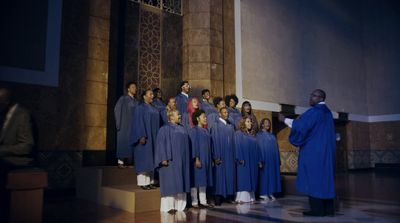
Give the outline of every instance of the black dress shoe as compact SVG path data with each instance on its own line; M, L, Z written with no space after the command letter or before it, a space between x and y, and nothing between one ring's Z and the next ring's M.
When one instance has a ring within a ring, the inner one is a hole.
M156 189L157 187L153 184L149 185L148 184L149 189Z
M321 213L316 213L312 211L305 211L304 210L303 215L307 216L311 216L320 217L325 215Z
M172 209L168 211L169 214L174 215L177 211L178 210Z
M141 186L140 185L141 189L145 190L149 190L152 189L148 186L150 185L145 185L147 186Z

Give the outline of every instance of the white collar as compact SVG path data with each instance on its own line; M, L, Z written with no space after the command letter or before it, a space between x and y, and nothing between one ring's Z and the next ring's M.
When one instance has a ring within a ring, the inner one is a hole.
M322 101L317 104L326 104L325 101Z
M182 94L188 98L189 98L189 95L183 92L180 93Z
M226 126L227 124L226 120L225 120L220 117L219 116L219 120L225 124Z

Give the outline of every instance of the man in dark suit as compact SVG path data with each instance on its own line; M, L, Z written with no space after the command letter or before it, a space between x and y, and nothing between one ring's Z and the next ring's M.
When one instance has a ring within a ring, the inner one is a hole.
M10 170L27 167L31 166L33 160L31 154L32 147L34 143L33 140L30 116L29 112L13 101L10 90L4 88L0 88L0 219L4 219L3 215L7 207L8 195L5 188L6 184L7 174Z

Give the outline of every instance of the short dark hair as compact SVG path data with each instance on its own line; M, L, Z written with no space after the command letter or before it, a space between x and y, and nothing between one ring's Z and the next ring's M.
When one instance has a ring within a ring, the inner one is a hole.
M194 126L197 126L198 124L198 120L196 119L200 116L202 115L200 114L205 114L205 111L201 109L197 110L192 114L192 121Z
M189 84L189 82L185 80L184 80L182 82L181 80L180 86L180 90L186 83Z
M135 82L131 81L125 84L127 85L125 86L127 90L133 83L136 87L137 86Z
M156 95L162 90L160 88L156 88L154 89L153 90L153 94Z
M210 90L208 89L203 89L201 92L202 96L203 95L208 92L210 93Z
M220 96L216 97L213 99L213 103L216 108L218 104L222 101L223 101L222 97L218 97Z
M152 91L150 92L154 92L150 89L147 89L143 91L141 95L141 99L142 101L145 99L143 99L147 92Z
M222 110L226 109L227 110L229 109L227 107L223 107L219 109L219 114Z

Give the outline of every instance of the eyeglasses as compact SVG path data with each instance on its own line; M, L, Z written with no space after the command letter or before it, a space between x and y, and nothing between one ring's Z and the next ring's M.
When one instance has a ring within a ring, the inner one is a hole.
M309 95L312 97L322 97L320 95L312 94Z

